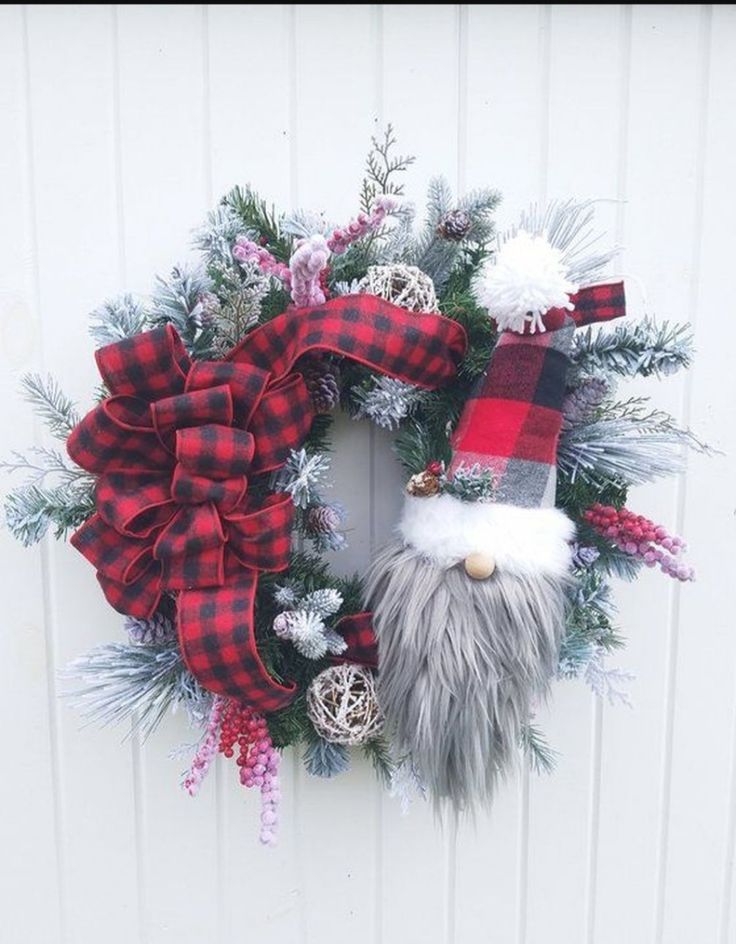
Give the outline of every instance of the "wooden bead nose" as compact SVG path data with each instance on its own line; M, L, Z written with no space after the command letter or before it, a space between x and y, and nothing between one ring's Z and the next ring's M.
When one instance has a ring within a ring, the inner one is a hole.
M464 561L464 567L466 572L469 577L475 580L484 580L491 576L495 570L496 564L495 559L489 554L482 552L475 552L468 555Z

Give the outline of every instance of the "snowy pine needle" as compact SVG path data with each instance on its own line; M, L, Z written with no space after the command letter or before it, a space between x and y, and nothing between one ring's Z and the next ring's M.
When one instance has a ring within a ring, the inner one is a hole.
M273 480L274 489L290 494L295 505L300 508L304 509L314 501L319 489L327 485L326 476L329 471L331 462L330 457L323 453L310 454L303 448L298 450L292 450L285 464L275 475Z
M646 412L642 401L636 399L613 405L608 412L580 424L563 429L558 448L558 467L574 481L579 477L588 481L600 480L634 485L646 484L662 476L674 475L684 470L686 460L683 446L707 454L710 450L689 431L678 427L671 416L661 411Z
M345 745L329 742L321 737L308 745L303 756L303 762L308 773L314 776L325 778L329 778L339 775L350 768L350 751Z
M188 670L175 643L159 646L145 646L133 644L111 643L95 648L72 662L62 675L80 680L81 686L68 694L72 701L89 721L102 725L115 724L134 719L133 730L145 739L153 732L167 712L183 708L193 724L201 725L207 717L212 695L202 688Z
M673 324L666 321L658 324L654 318L647 317L637 323L623 322L611 329L595 331L590 327L575 333L571 355L573 366L578 373L588 374L613 373L625 377L669 375L680 369L690 367L693 355L693 340L692 329L689 324Z
M300 602L300 606L305 609L315 613L321 618L325 618L333 615L338 612L343 603L343 598L341 593L337 590L333 588L325 588L310 592L304 596Z
M4 515L6 525L15 538L25 546L30 546L39 542L52 527L56 538L63 538L70 531L80 526L95 510L91 480L81 478L77 481L63 483L54 487L44 487L32 481L9 492L4 501Z
M119 297L108 300L91 313L89 332L99 348L114 343L140 333L147 328L147 314L143 305L130 294L125 294Z
M495 477L492 469L482 468L478 463L468 467L461 466L455 470L451 479L444 485L443 492L451 495L463 501L487 501L492 498L495 486Z
M205 254L209 264L218 264L228 266L232 264L232 248L237 237L243 234L243 224L240 218L233 208L224 204L219 204L214 210L209 213L205 224L194 232L194 246Z
M585 285L597 280L617 253L616 249L598 249L601 235L594 227L595 200L579 201L571 199L563 201L552 201L542 207L534 203L522 214L518 224L507 231L498 239L500 246L523 231L539 236L545 235L551 246L561 251L561 256L568 279L573 282Z
M356 389L354 394L358 407L355 419L368 418L381 427L391 430L395 429L420 404L426 401L427 393L424 389L394 378L382 375L373 378L373 386L367 390L362 388Z
M34 411L41 419L54 437L65 441L73 429L81 419L72 400L63 393L58 384L51 376L44 377L36 373L30 373L23 376L21 380L21 390L24 399L32 405Z

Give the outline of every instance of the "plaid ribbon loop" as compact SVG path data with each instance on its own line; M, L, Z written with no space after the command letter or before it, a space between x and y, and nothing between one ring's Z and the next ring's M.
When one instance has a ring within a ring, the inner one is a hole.
M294 699L295 686L274 681L261 661L256 647L253 612L259 572L278 572L288 567L294 511L290 496L278 494L255 498L249 492L248 479L280 467L308 433L315 413L304 380L293 367L300 356L313 348L332 351L404 380L431 388L450 378L465 348L464 331L455 323L436 315L414 315L372 296L341 297L316 308L290 310L250 334L225 361L191 362L175 329L168 325L99 349L96 363L111 395L84 417L67 440L68 453L79 466L97 475L96 512L72 537L72 544L95 566L102 589L114 609L144 619L155 613L163 593L177 592L180 643L186 663L203 686L219 693L240 698L262 711L273 711Z

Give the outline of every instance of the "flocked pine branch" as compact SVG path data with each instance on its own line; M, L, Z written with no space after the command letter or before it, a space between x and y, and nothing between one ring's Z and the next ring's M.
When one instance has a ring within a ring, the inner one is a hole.
M326 477L330 467L330 457L322 453L309 454L304 448L298 450L292 450L285 464L274 476L273 483L275 490L289 493L295 505L302 510L315 501L319 489L327 485Z
M336 224L327 219L324 213L319 213L309 210L300 209L287 214L281 221L281 231L296 239L308 238L317 233L328 237L334 231Z
M493 471L477 464L469 467L461 466L455 470L452 477L444 486L443 491L463 501L486 501L492 498L495 486L495 479Z
M429 182L425 224L416 241L410 261L431 277L439 293L443 288L461 257L464 247L470 244L482 246L489 242L494 232L491 216L501 199L498 192L490 189L476 190L455 201L448 183L444 178L436 177ZM469 228L461 240L447 239L442 236L440 225L444 216L454 209L466 214L469 221Z
M320 777L329 778L339 775L350 768L350 753L348 748L344 745L329 742L319 737L308 745L303 756L304 765L309 774Z
M99 348L114 343L142 332L148 325L148 318L144 305L129 294L125 294L119 297L108 300L91 313L89 332Z
M157 277L156 284L152 298L151 319L155 324L172 324L177 330L189 352L195 357L208 356L211 352L212 331L206 324L205 301L212 287L211 279L204 271L182 267L174 267L168 279Z
M532 204L522 215L518 223L503 233L499 240L499 245L523 231L536 235L544 235L551 245L560 250L568 277L572 282L582 285L589 284L601 278L605 269L616 255L618 250L614 248L606 249L598 248L602 237L594 226L595 204L593 200L579 201L570 199L561 201L552 201L544 205Z
M572 593L568 610L565 634L560 647L558 674L561 678L578 678L599 649L610 651L619 647L622 642L613 625L614 608L609 585L598 570L590 569L577 572L577 582Z
M422 403L428 399L427 391L419 387L391 377L381 375L373 377L373 384L369 389L357 388L354 392L354 398L358 408L354 418L369 418L377 425L387 429L394 429Z
M113 643L97 647L72 662L65 673L66 678L78 679L82 684L68 695L89 721L104 725L133 720L133 730L145 738L153 732L168 711L185 710L193 724L202 725L208 714L212 696L200 686L184 664L176 642L167 645L155 646Z
M558 467L574 482L578 477L591 481L623 483L627 485L638 485L653 481L658 477L676 474L685 468L684 447L707 454L710 450L689 431L678 427L672 417L661 411L647 411L644 400L633 399L624 403L614 404L598 416L580 424L564 428L558 445Z
M209 265L232 265L232 249L237 237L244 233L244 223L234 208L226 203L222 203L209 213L205 224L194 232L194 246L204 254Z
M49 529L53 527L56 538L63 538L68 532L77 528L94 512L94 501L91 481L85 479L78 482L66 483L49 489L34 483L29 483L11 491L5 498L4 509L6 525L15 538L27 547L41 540Z
M693 356L693 339L691 326L687 324L673 324L666 321L659 324L652 318L647 317L638 322L622 322L611 329L594 331L590 328L576 332L571 356L576 372L587 374L612 373L627 377L671 374L680 369L689 367Z
M78 423L80 418L75 405L72 400L63 393L55 380L49 376L45 378L35 373L29 373L21 378L21 388L24 399L31 404L35 412L41 419L54 437L65 441L72 430Z

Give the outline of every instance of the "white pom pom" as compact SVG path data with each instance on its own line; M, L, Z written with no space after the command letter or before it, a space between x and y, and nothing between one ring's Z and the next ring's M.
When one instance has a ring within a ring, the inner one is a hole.
M528 323L532 332L545 330L542 317L551 308L574 309L569 297L578 287L568 280L560 251L552 246L544 236L533 236L521 230L517 235L505 242L493 261L486 265L477 278L474 288L477 299L497 322L499 329L522 332Z

